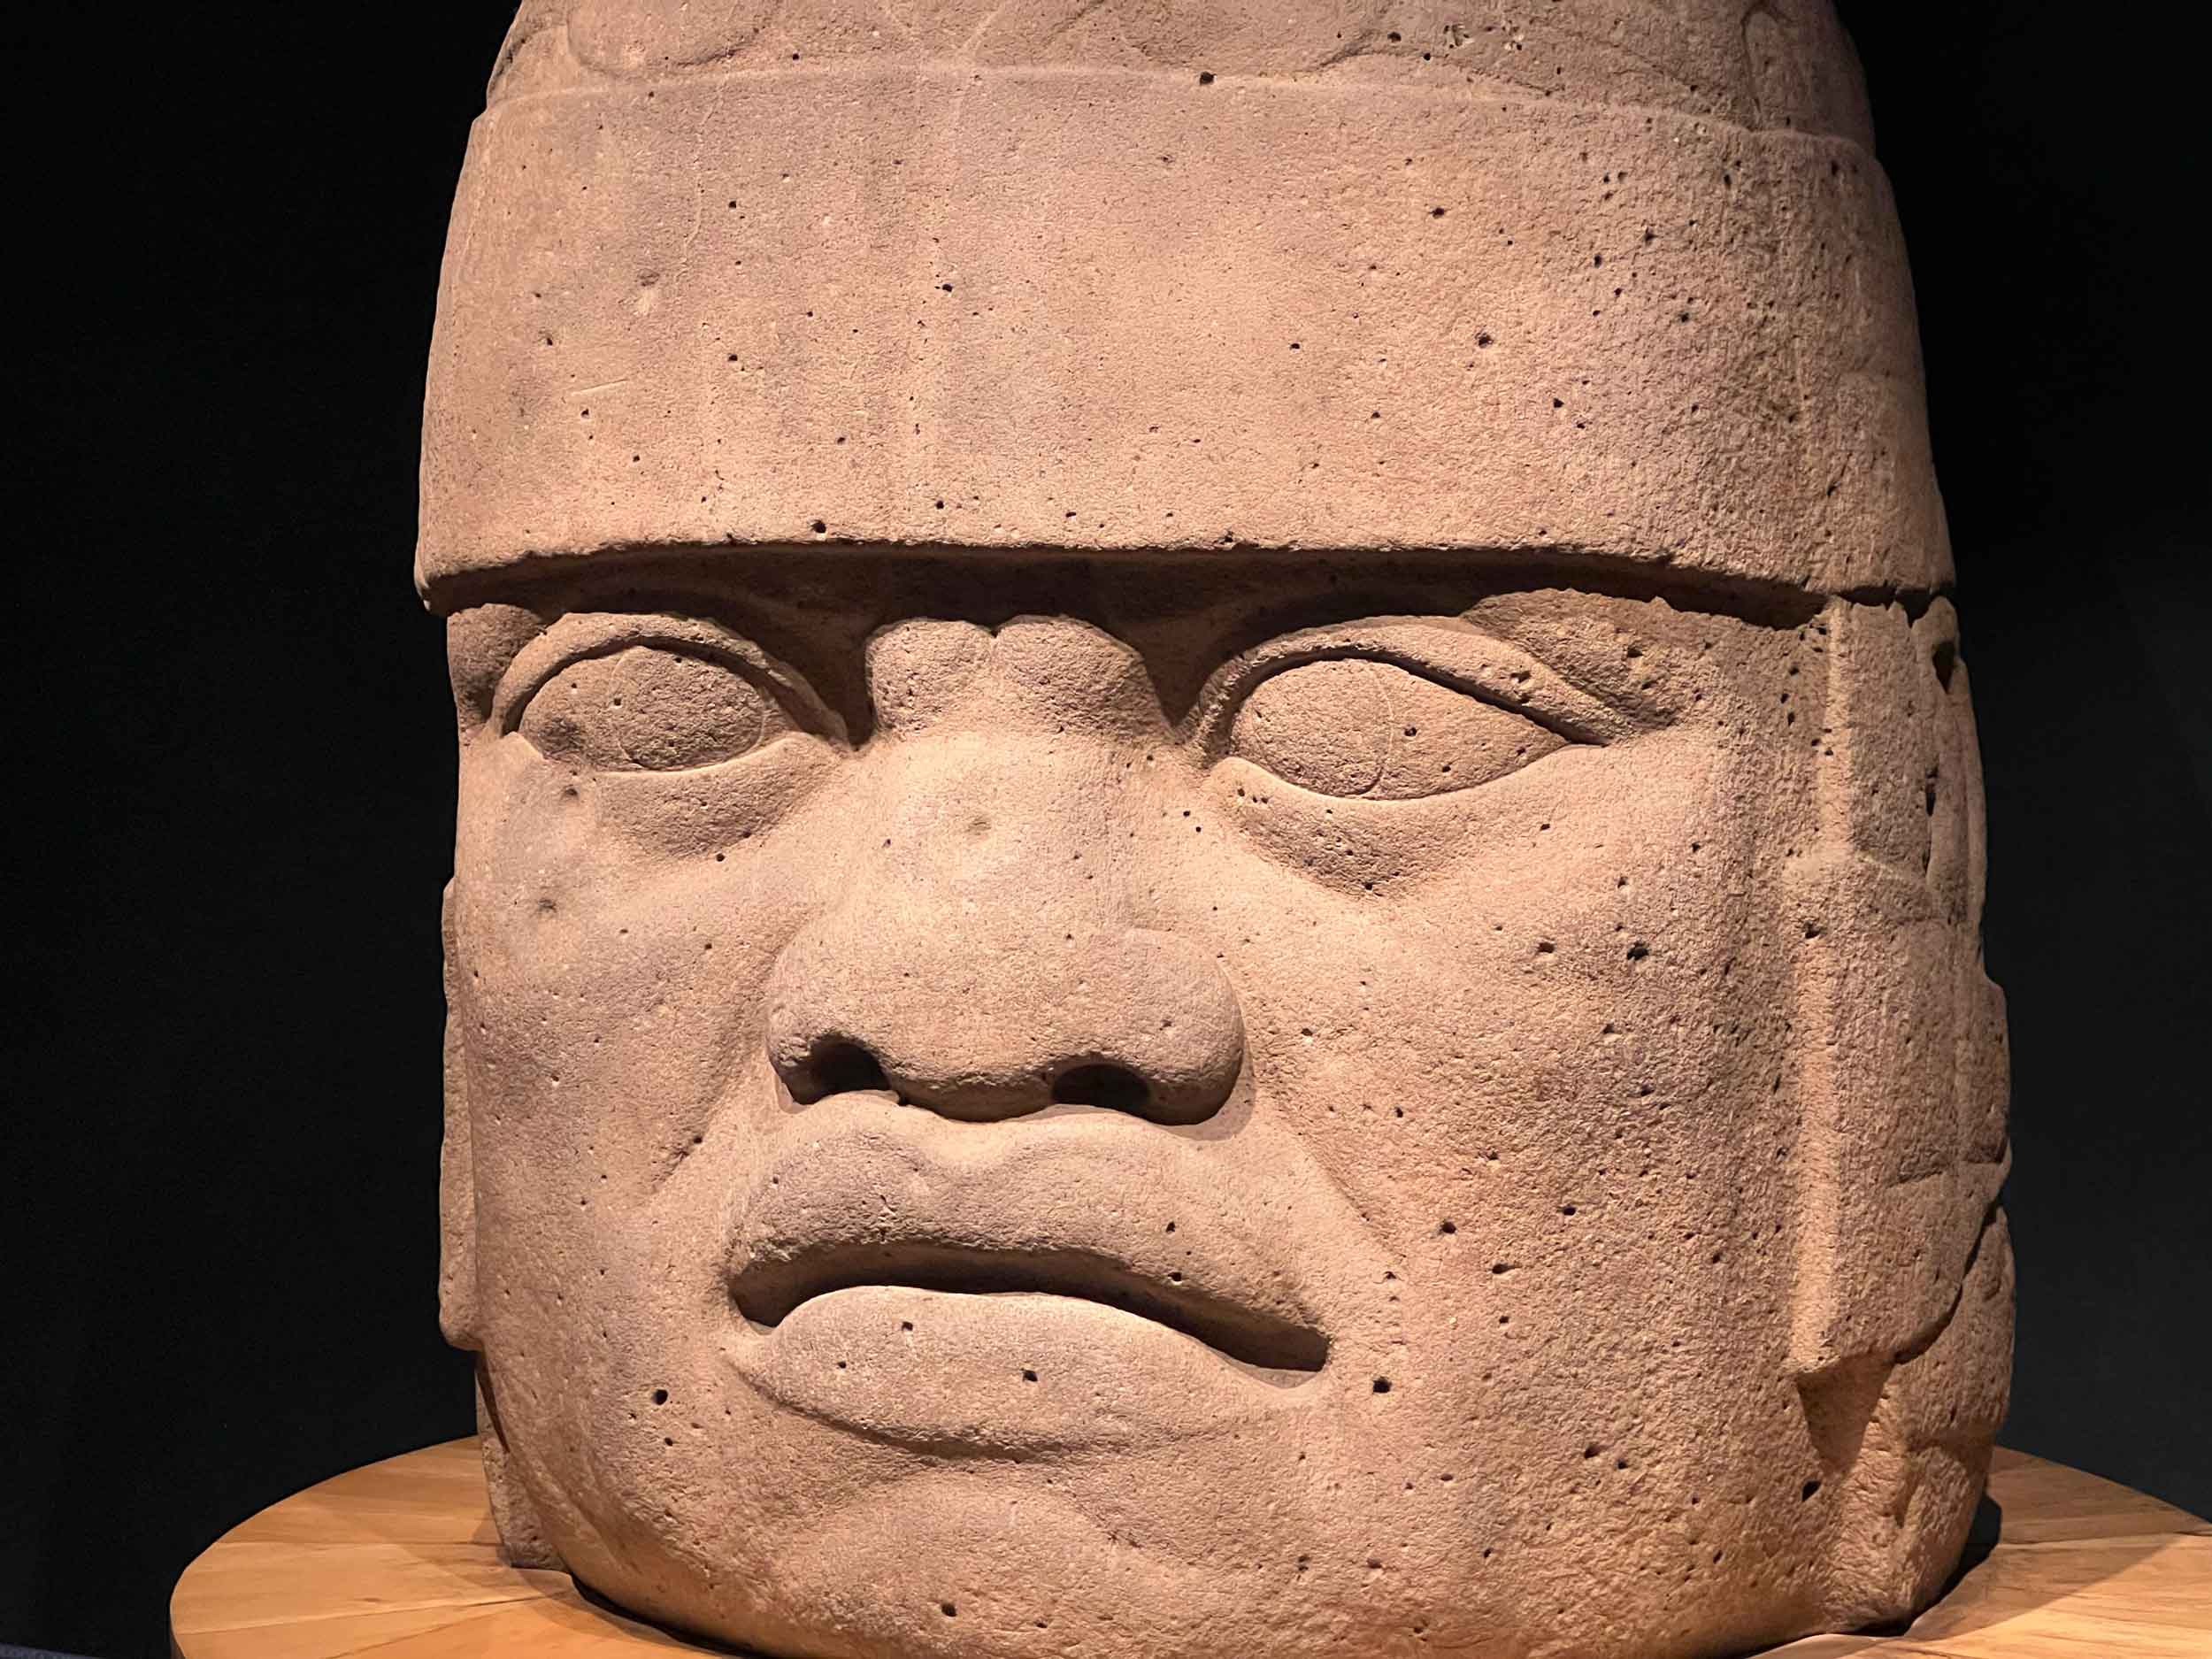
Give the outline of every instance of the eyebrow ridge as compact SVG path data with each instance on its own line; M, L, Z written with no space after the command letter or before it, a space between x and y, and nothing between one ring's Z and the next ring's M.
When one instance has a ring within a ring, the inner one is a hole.
M1642 726L1607 699L1576 684L1531 651L1494 634L1463 616L1424 617L1401 614L1357 618L1283 634L1231 658L1209 677L1184 724L1188 735L1210 753L1223 746L1233 717L1258 686L1279 673L1322 661L1363 660L1393 665L1539 725L1571 744L1600 744L1632 735ZM1404 637L1419 634L1477 643L1508 658L1502 670L1517 686L1540 674L1544 690L1563 693L1540 704L1529 696L1506 695L1464 665ZM1557 705L1563 700L1575 705L1563 712Z

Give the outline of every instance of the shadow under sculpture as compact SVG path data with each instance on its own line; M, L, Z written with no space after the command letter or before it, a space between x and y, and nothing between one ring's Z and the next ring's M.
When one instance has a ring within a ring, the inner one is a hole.
M1822 5L1576 0L1457 15L1419 4L532 0L503 48L460 181L430 367L417 580L447 625L462 761L450 891L442 1320L477 1353L487 1468L505 1548L651 1618L777 1655L1698 1655L1904 1616L1934 1594L1964 1542L2006 1396L2011 1329L2002 1002L1981 968L1982 801L1904 256L1850 46Z

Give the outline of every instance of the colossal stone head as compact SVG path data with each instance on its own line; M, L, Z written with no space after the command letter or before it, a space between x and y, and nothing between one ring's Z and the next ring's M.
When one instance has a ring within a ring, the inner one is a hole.
M505 1546L650 1617L775 1655L1700 1655L1904 1614L1934 1594L1963 1542L2006 1394L2011 1320L2002 1004L1981 966L1982 802L1902 248L1848 42L1816 0L1564 0L1484 5L1073 0L530 0L503 48L459 188L430 369L417 580L448 627L462 764L450 894L442 1319L479 1363L485 1451Z

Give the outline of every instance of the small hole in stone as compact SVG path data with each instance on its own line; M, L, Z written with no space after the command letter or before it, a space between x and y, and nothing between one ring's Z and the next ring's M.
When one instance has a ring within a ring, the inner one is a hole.
M1940 685L1946 691L1949 689L1956 661L1956 647L1954 641L1946 641L1936 647L1932 654L1932 663Z
M1805 1482L1801 1490L1801 1501L1809 1501L1818 1493L1821 1487L1820 1480L1814 1479Z
M1024 1369L1021 1374L1024 1381L1027 1383L1035 1383L1038 1379L1038 1373L1033 1369Z
M1440 1233L1448 1235L1455 1234L1456 1231L1455 1223L1447 1218L1440 1225L1439 1230Z
M956 1607L952 1601L944 1601L940 1604L940 1610L942 1616L948 1618L956 1617Z
M1212 72L1201 72L1198 76L1199 84L1205 86L1213 84L1215 77Z
M657 1406L665 1404L669 1398L669 1394L666 1388L657 1388L651 1392L650 1397L652 1403Z
M814 1056L809 1068L810 1089L801 1103L809 1105L817 1100L836 1094L888 1088L887 1079L876 1057L859 1044L841 1041L829 1044Z
M1393 1386L1389 1379L1379 1377L1373 1379L1372 1391L1379 1394L1389 1393Z
M1144 1079L1123 1066L1102 1063L1077 1066L1062 1074L1055 1083L1051 1097L1056 1103L1092 1105L1109 1110L1130 1112L1141 1111L1148 1102L1149 1089Z

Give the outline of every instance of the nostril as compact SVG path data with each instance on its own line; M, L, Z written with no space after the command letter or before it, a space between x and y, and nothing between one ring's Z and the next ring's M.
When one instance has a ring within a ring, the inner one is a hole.
M1131 1113L1142 1113L1149 1101L1150 1090L1145 1080L1132 1071L1119 1065L1101 1063L1079 1065L1062 1073L1056 1081L1051 1094L1054 1103L1081 1104Z
M810 1055L801 1076L792 1079L792 1096L802 1104L809 1104L834 1094L889 1088L888 1079L878 1058L862 1045L841 1039L822 1045Z

